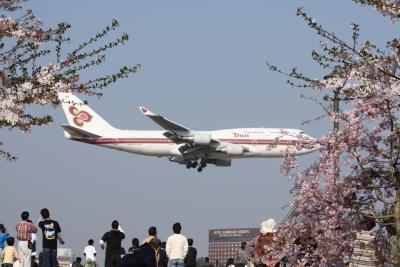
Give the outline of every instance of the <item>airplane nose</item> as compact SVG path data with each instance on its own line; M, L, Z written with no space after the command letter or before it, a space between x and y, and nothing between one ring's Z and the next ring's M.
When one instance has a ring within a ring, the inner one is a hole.
M314 148L307 149L311 152L313 152L319 150L321 146L319 144L316 144L312 147ZM316 139L309 135L305 135L306 139L307 139L313 142L317 140Z
M303 135L305 139L312 141L315 141L315 138L311 137L310 135L305 134Z
M321 145L317 143L315 143L313 148L310 150L315 151L316 151L320 149L321 147ZM309 137L311 141L316 141L316 139L310 136Z
M307 136L310 140L315 141L315 138L311 137L313 136L308 135Z

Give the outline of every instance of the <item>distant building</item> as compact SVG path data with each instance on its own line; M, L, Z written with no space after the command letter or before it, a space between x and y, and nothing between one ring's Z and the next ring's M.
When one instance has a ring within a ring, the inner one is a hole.
M215 264L218 259L219 266L225 266L226 262L230 257L235 259L237 251L240 247L240 243L244 241L249 242L250 241L259 234L259 228L236 228L232 229L213 229L209 230L209 239L208 254L211 263Z
M74 254L72 253L72 249L68 248L58 248L57 251L57 258L58 266L61 267L70 267L75 258ZM40 263L39 266L43 265L39 262L43 260L42 257L42 252L40 251L36 257L35 261L38 263Z
M72 252L72 249L68 248L58 248L57 251L57 260L59 265L57 266L62 267L69 267L74 260L74 256Z

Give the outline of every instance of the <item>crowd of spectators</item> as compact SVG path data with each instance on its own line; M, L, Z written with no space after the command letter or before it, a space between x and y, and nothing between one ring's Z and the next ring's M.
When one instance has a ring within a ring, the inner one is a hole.
M131 242L131 246L126 252L121 243L127 237L118 220L114 220L111 224L111 229L103 234L99 241L100 248L104 251L105 256L104 267L221 267L217 259L214 263L210 263L208 256L198 265L197 251L193 246L193 239L187 239L182 233L182 225L178 222L173 224L171 234L164 243L158 237L157 228L153 226L149 227L147 236L140 242L138 238L134 237ZM59 267L57 260L57 243L65 244L61 234L61 225L51 217L48 208L43 208L40 212L41 217L36 226L30 219L28 211L22 211L20 220L15 227L16 235L12 238L4 225L0 223L0 266L5 267ZM318 263L317 242L313 237L310 226L299 232L298 238L294 241L295 249L291 253L292 262L289 263L288 256L279 252L279 248L284 246L285 241L276 236L277 225L274 219L269 219L261 223L259 235L249 242L242 242L235 256L227 260L224 267L268 267L293 266L293 255L295 260L295 266L313 266ZM375 251L369 244L374 238L371 230L376 226L371 222L365 230L357 234L353 253L340 265L334 266L356 266L358 262L368 262L373 266L376 256ZM71 267L98 267L104 264L96 260L97 253L94 239L89 239L83 251L84 260L77 256ZM36 247L37 239L36 234L41 229L42 243L42 250L38 256ZM35 261L39 255L39 262Z

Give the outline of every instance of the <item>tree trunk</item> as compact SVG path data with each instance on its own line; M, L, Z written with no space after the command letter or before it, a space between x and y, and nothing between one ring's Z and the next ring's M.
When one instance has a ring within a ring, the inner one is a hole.
M396 259L398 265L400 262L400 220L400 188L398 188L396 194L396 200L394 210L395 227L396 233L396 251L397 255L393 255Z

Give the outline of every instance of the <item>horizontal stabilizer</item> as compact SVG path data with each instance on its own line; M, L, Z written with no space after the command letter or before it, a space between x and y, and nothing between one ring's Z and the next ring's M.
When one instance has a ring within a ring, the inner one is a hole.
M88 132L70 125L62 124L61 127L73 138L96 138L101 137L101 136Z

